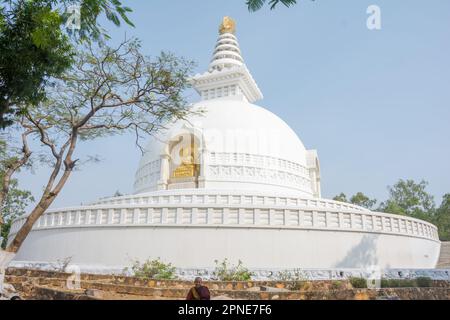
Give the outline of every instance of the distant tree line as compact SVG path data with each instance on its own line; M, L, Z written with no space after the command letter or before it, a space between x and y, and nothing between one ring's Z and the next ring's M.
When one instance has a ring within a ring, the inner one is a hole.
M424 220L434 224L438 227L440 239L444 241L450 241L450 193L445 194L439 207L437 207L433 196L429 194L426 190L428 183L422 180L418 184L413 180L404 180L400 179L396 184L388 187L389 193L388 199L382 202L377 205L378 201L375 199L371 199L362 192L358 192L349 198L343 193L341 193L333 198L333 200L350 203L364 207L368 209L383 212L409 216L415 218Z

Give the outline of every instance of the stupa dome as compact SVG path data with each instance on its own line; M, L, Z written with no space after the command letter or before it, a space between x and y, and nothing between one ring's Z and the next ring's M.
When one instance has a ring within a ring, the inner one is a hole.
M308 154L312 153L306 150L303 144L294 131L280 118L266 109L237 98L224 97L200 102L191 107L195 111L203 112L192 116L187 120L179 121L163 134L151 139L141 160L136 174L135 187L135 193L158 190L158 182L161 178L160 163L166 152L171 159L170 143L176 141L178 137L192 133L195 137L204 156L199 162L199 166L206 165L200 186L205 188L248 189L258 190L277 187L286 191L299 192L304 195L314 195L313 187L309 170L316 165L310 166L308 162ZM183 188L184 184L178 184L172 189Z

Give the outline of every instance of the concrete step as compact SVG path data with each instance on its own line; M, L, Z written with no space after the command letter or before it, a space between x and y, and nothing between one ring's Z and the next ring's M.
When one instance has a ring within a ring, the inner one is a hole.
M441 248L440 257L437 266L437 268L444 268L442 269L450 268L450 242L441 242Z
M88 274L81 274L79 280L100 282L121 285L127 285L148 287L161 288L172 288L189 289L193 286L193 281L175 280L146 280L134 277L106 275ZM257 287L271 287L283 289L288 288L292 285L292 281L204 281L205 285L214 290L244 290ZM32 278L37 278L47 284L54 282L64 282L73 275L66 273L50 271L32 270L10 268L6 274L10 277L17 277L17 282ZM349 282L345 280L335 281L325 280L305 281L299 281L299 287L305 290L333 289L338 282L340 287L349 287Z
M222 299L243 300L251 299L252 300L387 300L450 300L450 288L393 288L389 289L372 290L370 289L357 289L335 290L334 291L324 290L305 292L260 292L238 291L228 291L224 290L211 292L213 299L218 297ZM154 294L150 295L128 294L122 294L118 292L112 292L95 289L94 294L87 294L87 290L67 290L45 286L37 286L34 290L34 298L56 300L71 300L75 299L80 300L114 300L118 299L122 300L126 299L139 300L183 300L185 297L165 295L161 291L162 295ZM160 290L168 292L166 288Z

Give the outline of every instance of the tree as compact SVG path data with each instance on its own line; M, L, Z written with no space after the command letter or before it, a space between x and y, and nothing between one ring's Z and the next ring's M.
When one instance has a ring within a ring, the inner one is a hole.
M450 241L450 194L444 194L440 207L436 209L433 197L426 192L427 182L422 180L418 184L412 180L400 180L393 186L388 186L389 192L389 199L381 203L377 211L379 211L393 214L406 215L426 221L435 224L438 229L440 239L444 241ZM336 201L346 202L361 206L366 208L372 210L378 200L371 199L361 192L358 192L348 200L345 194L341 193L332 199Z
M268 0L246 0L246 3L248 7L249 11L256 11L262 8L267 1ZM272 10L280 3L286 6L286 7L290 7L292 5L296 4L297 0L269 0L270 9Z
M450 241L450 194L446 194L443 196L443 200L440 206L436 211L436 214L434 222L437 227L438 227L439 235L440 239L444 241Z
M71 0L39 0L27 1L23 0L9 1L4 0L0 10L0 129L12 124L14 116L27 106L39 104L45 97L45 87L49 80L62 74L73 63L73 43L64 29L65 22L71 17L68 13L67 8L75 3ZM119 0L82 0L80 4L80 28L78 33L74 33L72 39L77 41L90 40L98 40L107 35L103 32L97 22L98 15L105 13L107 18L115 24L120 25L119 15L126 23L133 25L125 15L132 10L123 6Z
M377 200L375 199L371 199L361 192L359 192L350 198L350 203L369 209L372 209L375 204L376 204Z
M333 200L343 202L345 202L360 206L370 209L374 206L377 201L378 200L372 199L371 199L365 195L361 192L359 192L354 195L348 200L346 195L343 193L341 193L333 198Z
M86 49L77 53L72 67L59 78L54 81L54 85L48 88L47 99L35 107L28 108L16 121L20 126L24 145L30 136L39 140L51 159L51 172L43 192L31 212L6 249L7 252L16 253L28 235L37 219L44 213L57 197L79 162L75 157L76 146L81 142L107 136L133 132L137 146L143 135L153 134L164 128L167 122L184 118L191 112L182 94L188 85L187 79L194 65L190 61L165 53L154 59L141 55L139 42L135 40L125 40L116 48L111 48L105 45L99 48L90 43L86 43Z
M333 196L333 200L343 202L348 202L347 198L345 194L341 192L340 194L334 197Z
M428 183L422 180L418 183L412 180L404 180L400 179L394 186L388 186L389 194L389 199L381 203L378 210L383 212L406 215L428 221L431 221L433 217L435 209L434 197L429 194L425 190Z

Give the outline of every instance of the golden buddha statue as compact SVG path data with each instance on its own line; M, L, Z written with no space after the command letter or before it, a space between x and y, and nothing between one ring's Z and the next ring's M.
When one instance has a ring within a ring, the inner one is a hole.
M229 33L235 34L236 29L236 25L235 21L231 18L227 16L226 15L223 19L222 23L219 27L219 32L220 34Z
M195 163L196 155L195 151L196 149L195 144L192 143L190 147L180 149L179 153L181 160L181 164L174 170L172 174L172 178L179 178L194 177L198 175L198 171L199 165Z

